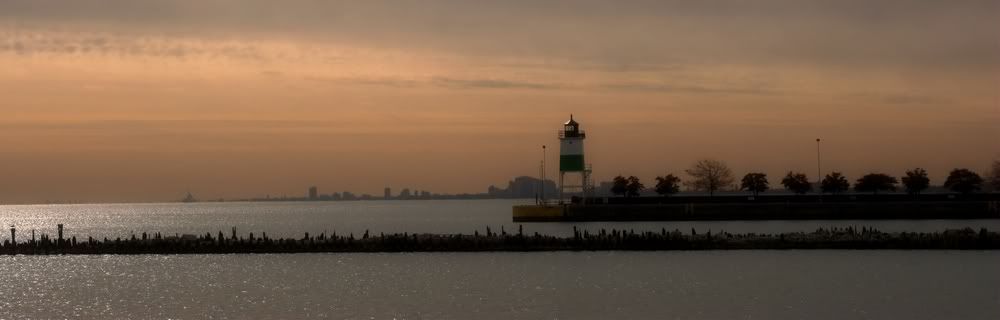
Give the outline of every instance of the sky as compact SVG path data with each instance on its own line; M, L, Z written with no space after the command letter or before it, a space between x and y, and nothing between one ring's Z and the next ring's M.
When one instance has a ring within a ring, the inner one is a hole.
M549 177L555 176L557 131L572 113L587 133L586 156L599 182L617 175L637 175L651 185L655 175L680 174L697 159L712 158L727 162L738 175L752 171L766 172L774 185L790 169L815 176L818 138L822 172L841 171L851 178L873 171L899 175L913 167L925 167L937 185L953 167L984 171L1000 154L1000 1L868 1L772 0L750 1L595 0L507 1L433 0L410 1L224 0L0 0L0 203L169 201L179 199L189 190L201 199L304 195L310 185L325 193L345 191L380 194L385 186L447 193L484 192L491 183L502 187L515 175L537 175L542 145L549 145Z

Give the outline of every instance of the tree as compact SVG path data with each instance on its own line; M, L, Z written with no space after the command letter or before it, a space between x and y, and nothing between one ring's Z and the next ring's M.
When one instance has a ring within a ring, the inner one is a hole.
M627 197L638 197L645 187L636 176L631 176L627 178L626 192L625 195Z
M847 191L850 187L848 180L839 172L833 172L825 176L821 183L821 188L822 192L837 194Z
M627 196L627 190L629 182L628 179L620 175L613 178L613 182L611 190L612 194L618 195Z
M655 186L655 191L659 194L663 196L669 196L678 193L680 190L680 179L672 174L669 174L665 176L659 176L655 178L657 182Z
M761 192L763 192L769 189L769 183L767 179L766 174L762 173L747 173L742 179L741 190L746 190L752 192L755 197Z
M871 192L876 195L880 191L895 191L898 180L894 177L880 173L870 173L858 179L854 185L854 189L859 192Z
M781 181L782 185L788 190L792 191L797 194L804 194L812 190L812 186L807 177L804 173L796 173L790 171Z
M971 193L980 190L984 180L976 173L967 169L961 168L963 169L953 169L950 173L944 184L945 187L950 189L953 191L965 194Z
M995 191L1000 191L1000 160L994 160L992 163L990 173L988 177L989 182Z
M710 196L714 196L714 192L733 183L734 179L731 170L724 162L712 159L703 159L698 161L685 171L688 175L692 176L692 180L686 183L688 186L697 191L705 191L709 192Z
M918 195L929 187L929 179L926 170L920 168L916 168L912 170L906 171L905 176L901 178L902 184L905 186L907 193L914 195Z

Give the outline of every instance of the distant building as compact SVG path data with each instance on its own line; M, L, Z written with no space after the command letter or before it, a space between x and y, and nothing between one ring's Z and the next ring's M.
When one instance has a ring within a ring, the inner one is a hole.
M309 191L308 196L309 200L313 200L314 201L319 199L318 192L318 188L315 186L313 186L309 188Z
M400 200L401 199L408 199L411 197L411 193L410 189L406 188L403 188L399 195Z
M613 186L613 182L609 181L603 181L598 183L596 187L594 192L596 196L606 197L615 196L611 191Z
M341 196L342 200L358 200L358 197L352 193L348 191L344 191Z
M526 176L520 176L508 182L507 189L502 189L494 186L490 186L487 193L489 196L497 198L533 198L540 195L543 185L547 194L554 194L558 189L556 183L551 180L547 180L543 183L537 178Z
M197 199L189 192L188 192L185 198L182 199L181 202L190 203L197 202Z
M384 200L391 200L392 196L391 189L390 187L385 187L384 190Z

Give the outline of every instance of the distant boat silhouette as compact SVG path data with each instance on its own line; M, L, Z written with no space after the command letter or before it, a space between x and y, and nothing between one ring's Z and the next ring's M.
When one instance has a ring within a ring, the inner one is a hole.
M181 202L186 203L192 203L197 202L197 199L189 192L188 191L186 197L181 200Z

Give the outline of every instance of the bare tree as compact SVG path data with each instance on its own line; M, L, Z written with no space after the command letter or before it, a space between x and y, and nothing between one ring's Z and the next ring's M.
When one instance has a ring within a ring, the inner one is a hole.
M714 196L714 192L724 187L732 185L734 180L731 170L724 162L712 159L703 159L698 161L685 171L689 175L694 178L684 183L694 190L699 191L705 191L709 192L710 196Z

